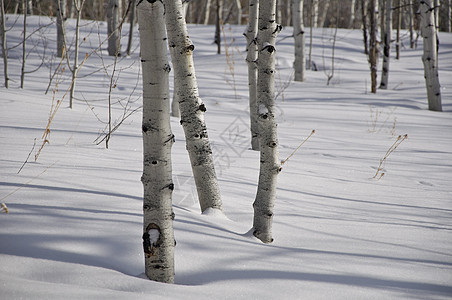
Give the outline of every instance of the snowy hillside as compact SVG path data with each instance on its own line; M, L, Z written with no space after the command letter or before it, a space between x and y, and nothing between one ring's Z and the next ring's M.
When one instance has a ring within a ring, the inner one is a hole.
M407 48L407 35L403 35L404 45L399 62L392 57L388 90L370 94L370 73L363 50L361 30L339 30L336 45L335 74L328 87L326 74L331 70L331 29L315 29L313 37L313 59L320 70L308 72L304 83L292 82L293 41L290 28L285 28L278 37L277 51L278 127L281 160L287 158L314 129L315 133L285 165L279 177L274 220L274 243L265 245L247 233L251 228L259 165L259 154L249 149L247 70L245 62L243 27L225 25L224 32L228 41L229 65L225 55L217 55L213 27L191 25L188 30L195 45L195 62L200 94L207 107L206 118L226 215L200 214L182 129L177 118L171 119L176 141L173 147L173 160L176 251L176 283L172 286L143 279L144 263L142 244L142 186L140 180L142 170L140 69L137 29L133 55L119 58L115 74L116 86L111 94L113 119L120 122L123 115L128 116L111 137L109 150L94 141L101 139L108 119L108 94L114 58L108 57L105 44L97 53L91 53L106 36L106 23L85 22L82 31L81 59L91 52L78 77L74 107L71 111L66 96L50 125L48 141L35 161L50 114L69 86L70 76L68 69L53 79L49 92L45 94L50 78L59 62L55 57L56 29L48 18L29 17L29 34L38 29L27 42L27 70L32 71L44 62L38 71L25 75L25 88L20 90L21 45L9 51L10 89L3 88L4 74L0 75L0 202L6 204L10 213L0 215L0 299L349 299L451 299L452 292L452 34L440 34L439 72L443 98L443 113L428 111L421 58L422 40L416 50ZM21 42L22 20L10 15L6 23L12 28L6 35L11 48ZM381 179L381 172L374 178L380 161L400 134L407 137L387 158ZM73 32L73 20L68 23L68 32ZM124 35L123 50L128 41Z

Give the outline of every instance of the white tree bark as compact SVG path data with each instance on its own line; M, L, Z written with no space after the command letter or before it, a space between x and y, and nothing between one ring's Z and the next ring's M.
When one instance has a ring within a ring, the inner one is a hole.
M26 0L27 2L27 4L26 11L28 15L33 15L33 4L32 0Z
M351 0L350 9L350 17L349 28L354 28L355 17L356 1L357 0Z
M240 25L241 25L242 21L242 9L241 2L240 0L236 0L235 3L236 3L237 13L237 24Z
M204 119L204 113L207 109L199 96L193 60L193 54L194 46L189 38L183 13L181 0L163 0L165 8L165 17L168 35L168 40L174 70L175 83L178 101L181 114L181 123L183 127L187 143L186 147L189 154L201 209L203 212L209 208L222 210L222 202L214 166L212 152L207 132L207 128Z
M305 79L306 62L305 55L305 40L303 18L303 0L292 0L293 29L293 33L295 42L295 52L294 69L295 73L294 80L303 82Z
M421 35L423 38L423 54L422 59L424 66L424 73L426 84L429 110L436 111L442 111L441 96L441 92L437 64L437 44L435 22L433 0L420 0L420 6L421 22L420 27Z
M383 53L383 57L382 72L380 86L381 89L387 89L388 85L389 74L390 60L391 45L392 33L392 0L385 0L386 7L385 10L385 25Z
M209 21L211 5L211 0L207 0L206 3L205 8L204 25L207 25Z
M244 34L247 41L247 55L246 60L248 68L248 78L249 96L250 118L251 144L253 150L259 150L258 125L257 91L257 58L258 60L257 37L258 14L259 6L259 0L249 0L249 10L248 25Z
M311 0L311 6L312 22L310 26L311 26L315 28L319 26L318 22L319 20L318 15L319 17L319 0Z
M277 176L281 169L278 152L277 126L275 116L275 106L274 102L275 94L274 84L275 74L275 47L276 37L279 30L278 26L275 21L276 0L262 0L259 4L258 37L258 49L259 53L258 62L258 110L259 116L258 120L259 130L260 162L260 167L258 188L255 200L253 204L254 209L253 234L263 242L268 243L273 242L272 233L273 210L276 194L276 190Z
M318 17L317 26L318 27L322 28L325 27L325 23L327 14L328 12L330 1L326 1L323 5L322 10L322 12L320 16Z
M171 132L169 110L170 106L169 79L170 66L168 61L166 33L165 29L163 4L158 0L151 3L142 0L138 6L138 15L143 82L143 119L142 124L143 146L143 170L142 181L144 190L143 213L144 218L143 225L143 244L145 256L145 273L149 279L161 282L174 283L174 252L175 242L173 228L172 192L174 188L172 180L171 148L174 141L174 136Z
M4 68L4 80L5 88L9 88L8 66L8 52L6 36L5 16L4 1L5 0L1 0L0 6L1 12L1 24L0 31L1 39L2 53Z
M408 0L408 4L409 22L410 42L410 48L414 48L415 44L414 33L413 11L412 0Z
M66 9L66 0L55 0L56 9L57 21L57 54L58 58L63 56L63 51L65 44L65 31Z
M107 30L108 38L108 55L113 56L120 55L121 48L120 41L120 33L118 27L120 23L121 5L122 1L118 0L109 0L107 10L107 21L108 27L107 25L108 31Z

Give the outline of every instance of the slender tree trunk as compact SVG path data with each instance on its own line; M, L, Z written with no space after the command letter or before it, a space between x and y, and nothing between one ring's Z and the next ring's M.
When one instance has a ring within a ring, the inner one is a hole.
M392 21L392 0L386 0L385 2L386 6L385 11L386 14L385 19L385 23L384 42L383 57L382 72L380 86L381 89L387 89L389 76L390 59L391 45Z
M108 55L113 56L120 55L121 48L120 41L120 33L119 29L121 9L121 0L109 0L107 11L108 36Z
M426 83L429 110L436 111L442 111L441 96L441 92L437 64L437 44L435 23L433 1L431 0L421 0L420 5L421 23L420 27L421 35L423 38L423 54L422 59L424 66L424 75Z
M129 19L130 23L128 41L127 50L126 52L128 56L130 56L133 39L134 27L136 11L136 0L128 0L131 1L130 17Z
M309 46L308 63L308 69L311 70L313 65L312 62L312 52L313 44L312 46L313 38L313 27L315 26L314 23L314 17L313 0L310 0L310 10L309 14L310 28L310 34L309 38L310 42Z
M355 16L356 0L351 0L350 9L350 17L349 28L354 28Z
M83 7L85 3L85 0L74 0L74 7L77 18L76 17L75 39L74 62L73 68L71 69L72 77L70 93L70 100L69 107L72 108L73 106L73 101L75 92L76 80L79 68L79 63L78 59L79 51L79 44L80 26L81 16Z
M413 19L414 21L413 12L413 5L412 0L408 0L409 23L410 41L410 48L413 49L415 45L414 30L414 24Z
M173 228L172 192L174 188L172 180L171 147L175 140L170 127L169 106L169 77L170 67L168 62L166 33L165 29L163 4L159 1L151 3L143 0L138 6L138 15L143 82L143 120L142 124L143 144L143 170L142 181L144 190L143 213L143 244L145 256L145 274L151 280L168 283L174 283L174 254L175 242Z
M26 39L27 19L27 14L24 14L23 21L23 32L22 51L22 58L21 71L20 84L20 88L23 88L24 86L25 69L26 57ZM24 0L23 1L23 2L25 10L26 12L28 8L28 1Z
M311 8L312 20L311 27L319 27L318 19L319 13L319 0L311 0Z
M317 27L321 28L325 27L326 16L327 16L328 11L331 0L329 0L325 2L322 8L322 12L319 17L318 19L318 23Z
M249 22L246 30L244 34L247 41L247 55L246 60L248 68L249 103L250 109L250 120L251 142L252 150L259 150L258 125L257 90L257 61L258 57L256 36L257 36L258 15L259 7L259 0L249 0L248 21Z
M369 5L368 10L370 25L370 30L369 53L369 60L371 75L371 92L376 94L377 88L377 70L378 54L377 33L378 19L377 21L376 7L377 5L376 0L369 0Z
M396 33L396 59L399 60L400 56L400 47L401 49L400 42L400 35L402 19L401 12L402 9L400 0L397 0L397 10L396 17L397 15L396 22L397 26Z
M242 10L241 1L239 0L235 0L236 5L237 9L237 24L240 25L242 24Z
M27 2L26 10L24 11L26 11L28 15L33 15L33 4L32 0L26 0Z
M169 45L172 49L171 54L174 71L176 91L178 94L179 105L181 113L181 123L184 130L187 146L199 199L202 213L209 208L222 210L222 202L214 166L212 152L207 132L207 128L204 119L204 114L206 108L199 95L193 60L193 54L194 46L188 37L185 19L183 16L181 0L163 0L165 7L165 19L167 28Z
M216 0L216 13L215 32L215 42L217 45L217 54L221 54L221 32L222 18L223 4L223 0Z
M295 48L295 57L294 66L295 72L294 81L304 81L305 79L306 62L305 55L305 40L303 18L303 0L292 0L293 27L293 31Z
M364 47L364 52L367 56L369 54L368 45L368 38L367 19L367 0L361 0L362 24L363 39Z
M211 0L207 0L206 3L205 8L204 25L208 25L210 15L211 5Z
M0 30L1 38L2 53L4 68L4 80L5 88L9 88L8 66L8 52L6 36L5 14L4 4L4 0L1 0L1 8L0 6L1 12L1 26Z
M253 204L254 209L253 234L264 243L270 243L273 241L272 234L272 229L273 211L276 193L277 176L281 169L278 152L277 126L275 116L275 106L274 102L275 94L274 88L275 64L275 49L276 36L279 31L279 28L275 21L276 13L275 15L276 4L276 0L263 0L259 2L258 39L258 87L257 91L258 95L258 108L259 116L258 120L259 130L260 162L260 167L258 188L255 200Z
M55 0L57 19L57 56L59 57L63 57L64 48L65 42L65 31L66 9L66 0Z

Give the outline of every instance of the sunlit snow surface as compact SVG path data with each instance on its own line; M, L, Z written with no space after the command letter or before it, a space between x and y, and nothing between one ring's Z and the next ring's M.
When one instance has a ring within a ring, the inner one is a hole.
M58 83L53 106L62 98L70 82L68 69L54 78L48 93L44 93L59 60L55 58L56 31L54 23L34 33L26 42L28 54L26 70L31 71L40 65L45 51L44 65L37 71L25 75L25 89L20 89L21 45L9 51L10 88L5 90L3 71L0 76L0 199L9 209L9 214L0 214L0 299L378 299L450 299L452 295L452 35L441 33L439 63L444 113L428 111L421 58L422 40L415 50L409 48L408 35L403 31L400 61L391 57L389 88L370 95L370 77L360 30L338 30L334 74L330 86L325 85L331 69L332 30L314 29L313 58L320 71L307 71L305 83L292 82L293 41L291 28L285 28L278 36L276 88L280 160L287 158L314 128L317 132L284 165L279 177L274 219L274 242L265 246L250 235L259 166L259 153L250 150L247 78L244 27L225 26L230 65L224 55L217 55L213 27L191 25L188 30L195 45L195 62L200 94L207 108L206 118L224 205L224 214L213 211L200 214L182 129L177 118L170 119L177 142L172 147L176 249L176 282L173 286L144 280L144 260L142 246L142 186L140 180L142 169L141 112L132 113L113 134L107 151L104 143L96 145L95 141L104 131L108 117L108 92L114 59L107 56L106 43L86 60L79 75L74 109L69 110L67 96L51 122L49 139L35 163L34 157L40 147L52 105L53 91ZM119 58L115 76L116 86L111 94L113 121L141 106L141 87L138 34L136 29L132 56ZM106 38L106 23L85 22L82 30L81 60ZM21 40L22 19L9 15L8 47L15 47ZM386 160L381 179L374 179L380 161L399 135L409 135ZM51 22L48 18L29 17L28 33ZM67 32L73 33L74 22L70 19ZM124 35L123 50L128 41ZM30 152L28 161L18 175Z

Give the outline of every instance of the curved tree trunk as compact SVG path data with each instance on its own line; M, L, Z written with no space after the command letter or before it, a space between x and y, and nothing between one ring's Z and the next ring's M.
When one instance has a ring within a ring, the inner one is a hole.
M259 4L258 39L258 49L259 53L258 64L258 86L257 91L259 119L258 117L259 133L260 159L260 167L258 188L255 200L253 204L254 209L253 234L263 242L268 243L273 242L272 233L273 210L276 194L276 190L277 176L281 169L278 152L277 126L275 116L275 107L274 103L275 93L274 89L275 67L275 49L276 36L280 29L276 23L275 18L276 0L262 0Z
M256 35L257 35L258 14L259 6L259 0L249 0L249 16L248 18L249 22L246 30L244 34L247 41L247 55L246 60L248 67L248 77L249 95L250 117L251 145L253 150L259 150L258 126L257 91L257 60L258 56Z
M305 79L306 62L305 57L305 40L303 20L303 0L292 0L293 27L293 32L295 43L295 55L294 68L295 73L294 80L303 82Z
M386 0L385 3L386 3L385 14L386 14L385 19L384 45L383 52L383 59L382 72L380 86L381 89L387 89L388 83L389 74L390 54L391 50L392 16L392 0Z
M441 96L441 92L437 64L437 44L435 22L433 4L433 0L422 0L420 3L421 24L420 25L421 36L423 37L423 54L422 59L424 66L424 75L426 83L429 110L436 111L442 111Z
M171 149L174 139L170 126L169 106L169 77L170 67L168 61L163 5L160 1L156 1L152 4L143 0L138 6L138 14L143 82L143 119L142 123L143 145L143 170L142 181L144 190L143 209L143 244L145 256L145 272L148 278L156 281L170 283L174 283L174 250L175 244L173 228L172 192L174 188L172 180Z
M168 35L168 41L173 64L177 97L181 114L181 123L184 129L185 136L195 182L197 189L200 205L203 212L209 208L222 209L221 197L214 167L212 152L204 119L204 114L206 108L199 96L193 60L193 54L194 46L188 36L181 0L164 0L165 12L165 17Z

